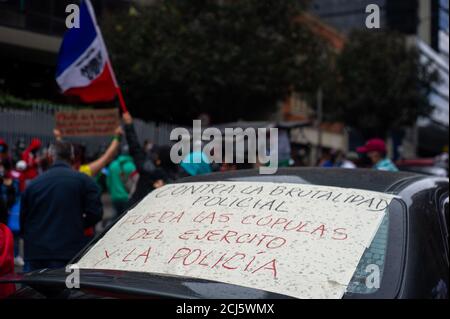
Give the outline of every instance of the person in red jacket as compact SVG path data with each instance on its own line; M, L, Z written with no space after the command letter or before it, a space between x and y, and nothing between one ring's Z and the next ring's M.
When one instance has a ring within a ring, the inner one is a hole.
M7 275L14 274L14 244L13 235L9 228L5 225L7 217L7 209L6 204L2 198L0 198L0 277ZM0 299L5 298L15 292L15 284L0 284Z
M33 138L30 144L27 148L22 154L22 160L26 162L27 168L25 172L26 180L31 180L38 176L39 160L37 153L41 147L42 146L42 142L38 139L37 138Z

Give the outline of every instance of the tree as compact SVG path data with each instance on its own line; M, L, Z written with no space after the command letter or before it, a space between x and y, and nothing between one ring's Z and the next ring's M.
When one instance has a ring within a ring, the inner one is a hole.
M437 76L428 65L420 64L419 55L416 48L407 44L405 37L399 34L390 32L357 31L350 34L347 44L336 60L336 67L327 84L324 106L328 119L341 121L357 129L367 138L375 136L385 137L389 131L408 125L412 125L419 116L429 114L432 110L427 97L431 89L432 84L436 82Z
M304 11L307 0L249 0L229 1L207 0L172 0L158 2L153 6L138 9L137 14L122 13L105 20L103 27L106 39L119 80L124 90L124 94L133 113L147 119L186 123L201 113L208 113L215 122L233 121L239 119L259 119L274 111L277 103L293 90L305 92L315 91L326 66L326 51L321 41L305 26L293 21Z

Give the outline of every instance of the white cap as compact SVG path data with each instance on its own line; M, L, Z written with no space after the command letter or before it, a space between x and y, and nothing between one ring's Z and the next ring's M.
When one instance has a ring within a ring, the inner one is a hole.
M16 165L16 169L20 171L23 171L27 169L27 165L25 161L21 160L17 162Z

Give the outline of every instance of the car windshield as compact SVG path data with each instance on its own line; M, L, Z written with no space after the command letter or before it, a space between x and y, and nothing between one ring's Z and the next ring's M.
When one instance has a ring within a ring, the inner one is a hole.
M354 265L353 271L349 275L353 274L353 275L344 292L348 295L356 294L365 295L376 293L381 287L380 287L386 267L389 232L389 225L390 223L389 212L385 213L387 214L381 215L379 222L375 222L376 226L369 236L370 238L365 241L368 248L362 250L359 248L360 253L355 254L359 256ZM173 202L177 202L177 199L170 200L171 203L166 199L158 203L156 199L158 196L155 195L154 197L143 200L145 208L142 206L134 209L134 215L132 210L123 216L115 226L103 236L103 238L96 244L92 246L95 247L83 255L77 263L81 260L81 268L91 268L89 265L96 265L92 268L102 269L103 264L98 268L96 260L100 260L100 263L109 258L108 254L105 247L109 246L114 247L120 246L123 242L139 240L140 239L151 239L159 237L158 232L153 230L150 233L149 228L143 233L144 229L138 227L150 227L145 225L137 226L133 229L135 223L139 224L140 222L137 216L141 211L158 210L168 210L173 209ZM200 255L206 251L201 252L200 249L195 249L191 251L187 248L191 239L195 239L194 243L196 248L202 248L208 247L208 243L204 241L207 236L214 238L218 238L222 232L216 228L208 233L202 233L197 229L192 229L200 226L188 222L187 232L182 229L183 238L178 236L180 230L179 225L172 225L170 232L174 229L178 229L177 237L173 237L175 240L182 239L186 256L181 256L185 259L180 266L196 264L194 260L198 260L202 255L202 258L198 265L203 266L208 263L203 260L208 257L210 254ZM175 269L173 268L167 268L163 271L158 268L145 268L145 272L156 274L162 274L179 276L183 277L198 278L215 281L232 283L240 285L240 283L231 281L226 276L222 278L223 273L217 272L214 276L206 277L203 274L190 271L182 270L187 268L185 267ZM307 258L300 262L299 260L290 258L300 269L300 273L306 280L308 283L308 275L305 274L304 269L311 269L311 265L315 262L317 262L316 257L324 252L324 244L314 239L310 242L303 241L308 249L312 252ZM103 269L117 269L128 271L139 271L143 268L135 267L136 266L129 267L130 263L124 263L124 259L127 262L139 259L147 259L150 251L138 254L134 247L133 250L130 250L130 254L126 256L116 264L104 264L107 267ZM321 185L311 185L312 183L308 180L300 177L292 176L286 179L286 176L280 178L285 183L275 184L276 185L294 185L291 187L297 187L304 184L303 188L324 188L330 190L337 188ZM226 183L236 184L235 181L238 182L237 185L254 185L254 187L262 187L262 185L274 185L273 183L269 183L265 180L260 178L242 177L244 178L235 178L224 181L216 182L222 185L228 185ZM166 185L167 189L173 187L172 189L187 187L186 189L199 189L201 184L199 183L182 183L178 184ZM198 201L196 195L184 191L183 201L179 201L180 209L185 210L187 201L193 200ZM314 215L313 219L321 220L329 217L319 216L316 214L317 210L320 206L314 206L315 204L308 209L314 208L309 218ZM329 270L339 268L329 268L325 267L323 271L319 270L318 274L331 274L331 278L337 273ZM352 192L366 192L365 190L361 190L350 188L340 188L340 190ZM168 247L174 243L163 242L167 239L162 236L163 240L158 242L160 245ZM180 258L177 254L180 250L178 250L172 257L168 263L162 267L165 268L173 259ZM220 249L225 249L221 241L219 241L216 246ZM127 223L130 225L130 229L126 230L121 226ZM153 215L145 215L143 221L145 221L146 216L153 221L154 216ZM342 255L338 255L330 258L337 258L339 264ZM252 225L248 225L250 229L242 228L247 232L251 233L251 229ZM285 258L286 250L277 257ZM224 255L216 262L218 263L223 262ZM193 256L193 252L198 250L198 257ZM390 196L390 195L376 192L381 196ZM236 227L236 225L231 224L224 227ZM227 218L224 214L221 218L225 219L229 219L229 215ZM108 253L111 255L115 253L113 249ZM272 291L274 292L283 294L283 291ZM234 249L240 249L241 246L237 245ZM176 219L176 215L172 213L173 219ZM161 193L171 193L167 191L161 191ZM314 273L310 273L313 274L311 278L316 278ZM338 206L333 206L337 208L336 212L339 212ZM235 199L234 201L230 201L230 203L236 203ZM298 234L296 238L295 241L298 242ZM285 213L291 213L288 209ZM202 211L200 215L204 214L206 212ZM333 217L339 220L341 217ZM340 214L331 213L335 216ZM238 258L244 260L246 257ZM256 288L265 289L257 286L256 286ZM335 289L337 287L332 287L331 290ZM210 185L215 185L212 181ZM105 251L105 256L103 256L103 251ZM248 269L250 264L246 265ZM128 234L135 233L131 236ZM194 186L190 186L193 184L197 184ZM283 186L287 188L291 186ZM177 192L175 190L172 195ZM202 237L199 241L198 237ZM141 250L141 247L136 248ZM332 282L332 279L327 280ZM386 211L390 209L387 207ZM203 244L207 245L202 247ZM199 269L202 267L196 267ZM270 267L266 267L268 270ZM327 260L330 261L329 257ZM354 212L349 212L353 214ZM94 252L90 254L93 250ZM202 184L206 185L210 184Z

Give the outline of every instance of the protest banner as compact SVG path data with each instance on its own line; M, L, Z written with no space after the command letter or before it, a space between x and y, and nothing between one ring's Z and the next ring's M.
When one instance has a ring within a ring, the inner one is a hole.
M121 218L77 263L78 268L122 270L166 274L206 279L249 287L301 298L341 298L365 250L369 246L385 215L393 195L364 190L301 184L246 182L212 182L208 183L187 183L167 185L152 192L140 203Z
M109 136L114 134L114 130L120 125L118 109L79 109L81 110L61 111L56 113L55 116L56 128L60 131L62 136Z

